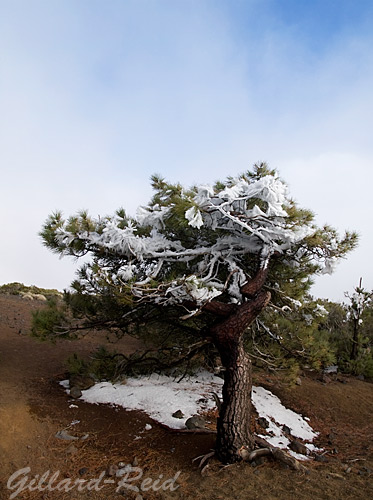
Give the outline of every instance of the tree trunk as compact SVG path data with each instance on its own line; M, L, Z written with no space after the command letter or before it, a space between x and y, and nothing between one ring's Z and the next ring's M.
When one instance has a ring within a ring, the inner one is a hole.
M242 338L239 341L230 346L230 349L223 348L220 353L225 370L225 375L223 389L223 399L217 425L217 431L216 452L219 459L224 463L231 463L241 459L240 450L244 446L251 450L254 448L254 441L250 432L251 398L252 377L251 374L251 362L243 347Z
M225 375L223 389L223 401L219 415L217 426L216 454L223 463L232 463L241 460L240 449L245 446L250 450L254 448L254 440L250 432L251 396L252 379L251 374L251 362L244 349L243 336L246 329L254 320L270 300L270 292L259 292L255 298L244 303L235 310L230 316L220 323L214 326L211 330L212 337L220 355L222 363L225 369Z
M358 349L358 342L359 336L358 338L359 330L359 318L355 318L353 321L353 332L352 345L350 358L351 360L355 360L357 359Z

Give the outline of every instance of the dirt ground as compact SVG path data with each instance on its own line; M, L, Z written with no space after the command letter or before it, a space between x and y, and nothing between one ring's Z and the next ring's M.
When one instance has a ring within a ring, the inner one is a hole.
M323 462L307 461L305 472L295 472L268 460L255 468L244 462L224 468L213 459L202 476L193 458L208 453L214 446L214 434L184 434L166 429L139 412L128 412L122 409L83 403L69 398L58 382L66 377L65 360L74 352L86 355L99 345L105 344L107 340L96 335L76 341L60 341L55 344L39 342L29 337L31 312L44 304L14 296L0 295L0 499L40 499L71 500L80 499L105 500L125 498L161 499L165 498L207 500L229 499L246 500L364 499L373 498L373 384L347 376L324 384L315 373L303 376L301 385L291 389L267 374L256 374L254 381L273 391L289 407L310 418L311 426L320 433L316 444L325 450ZM130 484L142 488L138 493L129 490L117 491L119 479L108 475L108 468L120 462L130 463L139 469L131 474L144 475ZM136 341L129 338L121 341L120 351L131 352L137 348ZM80 493L76 485L68 492L61 489L68 479L84 481ZM71 441L59 440L54 436L63 429L74 436L87 438ZM28 467L26 471L10 480L11 474ZM166 479L175 491L155 488L167 485ZM38 486L39 477L49 472L40 483L44 490ZM52 474L58 473L54 483L50 482ZM16 495L23 479L24 489ZM145 431L145 424L151 424L152 429ZM112 484L102 481L113 480Z

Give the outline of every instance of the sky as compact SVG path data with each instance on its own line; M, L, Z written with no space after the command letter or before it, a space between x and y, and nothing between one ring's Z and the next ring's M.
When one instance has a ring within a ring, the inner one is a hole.
M318 224L328 223L343 233L346 228L356 230L360 236L360 246L339 264L334 274L318 277L311 292L316 296L341 301L363 278L363 287L373 290L373 267L371 263L373 236L371 228L373 177L373 1L367 0L0 0L0 284L16 281L48 288L66 289L74 278L77 262L59 258L43 247L38 233L49 213L60 209L67 216L87 208L92 216L112 214L119 206L134 214L138 205L146 205L151 196L150 176L157 172L170 181L189 185L207 183L242 173L258 161L267 161L288 184L292 197L303 207L313 210Z

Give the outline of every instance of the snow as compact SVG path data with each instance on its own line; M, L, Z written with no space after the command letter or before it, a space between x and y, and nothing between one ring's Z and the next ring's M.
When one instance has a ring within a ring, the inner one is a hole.
M289 441L283 434L281 427L285 425L290 428L292 436L299 438L306 441L312 441L317 435L306 420L301 416L295 412L283 406L278 397L262 387L253 387L252 396L253 403L259 415L267 419L270 425L267 430L273 432L274 436L270 438L264 436L273 446L282 447L281 444L288 445ZM284 440L288 442L283 443Z
M201 414L216 407L215 402L211 394L215 391L221 399L223 380L219 377L204 370L194 376L186 377L179 382L174 378L164 375L153 374L136 378L128 378L125 384L105 382L98 383L89 389L83 391L80 400L94 404L107 404L120 406L129 410L141 410L154 420L174 429L183 429L188 418L197 414ZM290 428L292 437L306 441L310 449L316 449L311 446L313 440L317 435L308 422L308 418L300 415L284 406L277 396L262 387L254 386L252 390L252 402L259 416L264 418L269 422L268 434L262 435L272 446L286 449L291 442L282 430L284 425ZM171 417L178 409L185 415L182 419ZM68 381L64 381L60 384L66 389L68 388ZM152 427L148 423L144 429L148 430ZM299 458L306 458L303 456L295 455Z
M122 259L122 266L114 271L109 268L106 275L101 268L99 275L92 274L89 279L101 281L106 279L110 284L129 284L133 295L144 300L148 298L161 305L173 305L192 298L201 307L223 291L230 295L230 300L241 302L242 298L239 289L246 270L242 265L243 257L249 254L257 255L263 268L274 252L285 254L298 243L314 233L315 229L310 223L295 224L287 215L291 203L286 185L275 175L267 175L257 180L240 177L229 180L224 189L207 185L198 186L180 195L185 204L184 213L180 215L178 204L166 198L160 203L138 208L135 218L118 215L98 221L92 231L78 230L74 235L67 224L60 225L56 231L56 238L61 246L62 255L76 255L75 243L79 239L88 251L102 255L113 252ZM168 219L176 218L184 216L194 233L193 246L186 245L170 230ZM181 275L176 280L164 281L156 293L152 287L147 287L151 279L159 278L161 282L174 262L186 263L187 275ZM325 271L331 270L335 259L325 260ZM198 287L191 287L189 278L193 281L198 277ZM212 238L207 242L205 234L210 234Z

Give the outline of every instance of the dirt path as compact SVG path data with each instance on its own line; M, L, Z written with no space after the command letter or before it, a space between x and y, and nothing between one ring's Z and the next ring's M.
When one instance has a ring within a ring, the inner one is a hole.
M121 462L138 464L146 478L171 478L180 471L177 491L141 491L143 499L161 498L262 500L317 499L365 499L373 497L373 385L354 379L324 385L319 381L304 377L302 385L294 390L287 390L266 375L257 378L292 408L310 417L312 425L320 432L319 443L326 451L327 462L309 463L307 475L283 469L277 464L266 463L256 468L241 464L222 469L218 463L212 462L203 478L191 459L212 449L214 439L212 435L184 435L170 431L155 423L141 413L71 401L58 384L64 376L66 358L74 352L87 355L105 339L86 338L77 342L40 343L29 337L30 312L41 304L14 297L0 296L0 499L7 499L14 490L10 491L6 486L10 475L22 468L31 467L30 479L37 474L59 471L59 478L77 478L89 480L96 478L111 465ZM24 491L16 495L16 499L67 499L72 500L84 498L106 500L124 498L116 490L117 483L106 486L100 491L87 491L79 493L76 488L70 491ZM88 435L88 439L70 442L57 439L54 435L63 428L76 437ZM129 339L120 347L128 352L136 348L136 344ZM145 424L151 424L152 430L145 431ZM135 494L127 493L127 498L135 498Z

